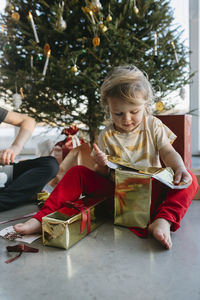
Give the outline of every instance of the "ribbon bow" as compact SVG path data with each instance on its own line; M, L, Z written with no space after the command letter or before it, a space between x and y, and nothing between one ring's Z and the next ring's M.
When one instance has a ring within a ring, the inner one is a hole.
M68 154L70 150L79 146L84 143L84 141L83 139L79 139L76 134L79 130L76 126L72 126L68 128L64 128L61 133L66 135L66 138L63 140L56 143L54 148L55 148L58 150L57 148L61 147L62 155L63 156L62 159L64 159L67 154Z
M69 135L75 135L78 131L79 130L76 126L72 126L68 128L64 128L62 131L62 134Z

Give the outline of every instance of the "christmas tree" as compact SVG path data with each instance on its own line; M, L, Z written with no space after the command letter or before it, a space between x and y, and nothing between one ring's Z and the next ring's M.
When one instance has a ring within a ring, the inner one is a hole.
M19 111L32 115L37 121L47 123L53 126L64 126L74 123L83 123L88 130L91 141L93 141L100 125L104 119L104 113L100 105L99 88L108 71L114 66L125 64L133 64L147 73L156 94L157 110L163 110L165 105L163 99L171 92L179 89L189 83L191 77L188 71L188 50L180 40L182 32L179 27L172 27L173 13L168 0L100 0L91 1L77 0L50 1L40 0L9 0L5 12L1 17L1 39L0 43L1 59L0 63L1 81L1 97L8 103L12 103L14 93L14 100L19 102L23 98Z

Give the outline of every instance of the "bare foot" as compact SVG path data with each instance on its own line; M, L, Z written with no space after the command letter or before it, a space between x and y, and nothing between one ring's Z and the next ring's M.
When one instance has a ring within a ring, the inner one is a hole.
M42 227L41 222L34 218L32 218L30 219L24 223L20 223L15 225L14 228L15 231L22 234L27 234L40 233L42 229Z
M151 234L153 234L153 235L162 245L168 249L170 249L172 246L172 244L170 232L171 222L168 221L162 218L157 218L153 223L149 225L148 229Z

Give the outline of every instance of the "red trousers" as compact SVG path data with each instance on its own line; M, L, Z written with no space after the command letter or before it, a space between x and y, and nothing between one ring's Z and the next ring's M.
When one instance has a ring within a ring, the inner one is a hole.
M115 187L114 182L113 182L91 170L83 166L75 166L70 169L55 188L41 209L34 217L40 221L41 221L44 216L57 210L63 207L65 203L73 201L79 198L82 193L91 196L106 196L113 202ZM177 189L171 189L160 182L154 179L152 183L152 193L151 216L151 222L158 218L163 218L173 223L172 224L171 230L176 231L180 226L181 220L189 207L194 196L198 190L198 185L196 177L193 173L189 172L191 175L193 180L191 184L188 188L179 190ZM138 227L139 234L137 234L137 228L129 228L139 236L146 236Z

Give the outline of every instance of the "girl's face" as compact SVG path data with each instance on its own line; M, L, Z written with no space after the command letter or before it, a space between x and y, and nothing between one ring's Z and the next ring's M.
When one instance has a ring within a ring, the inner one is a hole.
M144 104L140 105L136 105L131 103L124 102L123 100L116 98L108 98L108 104L112 119L113 122L116 130L122 133L127 133L133 131L142 121L145 109L145 105Z

